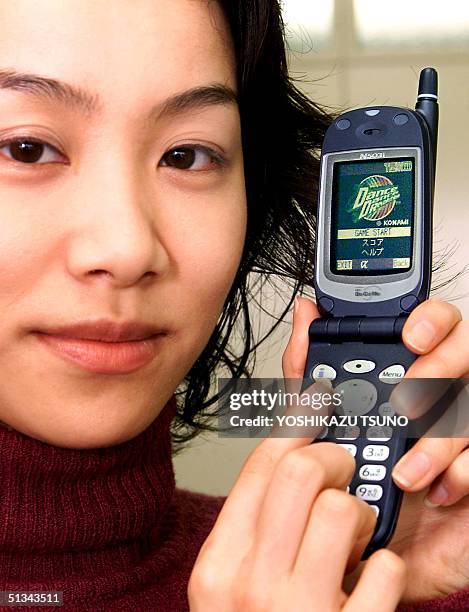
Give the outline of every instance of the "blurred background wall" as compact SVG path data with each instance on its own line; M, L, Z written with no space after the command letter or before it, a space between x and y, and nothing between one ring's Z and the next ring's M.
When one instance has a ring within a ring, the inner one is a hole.
M324 0L284 0L283 7L290 72L298 87L316 102L336 110L375 105L415 106L418 73L424 66L434 66L439 73L440 113L439 143L434 216L434 247L438 258L445 261L445 269L433 277L435 288L469 261L469 3L457 0ZM260 440L223 439L211 434L200 436L181 454L175 458L176 479L178 486L211 494L227 495L246 457ZM282 377L281 356L290 336L290 316L258 352L254 377ZM432 292L435 297L451 301L462 311L464 318L469 318L469 274L462 276L449 286ZM262 296L262 304L267 310L282 311L290 295L279 281L277 288L266 289ZM258 309L252 308L253 329L266 332L273 321Z

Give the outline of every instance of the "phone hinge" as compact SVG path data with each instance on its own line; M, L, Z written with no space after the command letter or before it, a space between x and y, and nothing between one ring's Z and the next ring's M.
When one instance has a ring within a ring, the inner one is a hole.
M350 342L393 343L401 341L401 333L408 315L401 315L394 317L379 317L369 316L361 317L357 316L329 317L318 318L312 321L309 328L309 336L311 341L315 340L324 342L335 343Z

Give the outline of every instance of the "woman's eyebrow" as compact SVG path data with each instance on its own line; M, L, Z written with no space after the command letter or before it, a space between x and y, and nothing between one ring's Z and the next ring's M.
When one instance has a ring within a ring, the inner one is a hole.
M238 105L238 99L234 90L230 87L221 83L212 83L212 84L197 86L171 96L159 104L154 107L150 113L150 117L158 118L162 116L171 115L175 115L190 111L195 111L213 105Z
M35 97L56 100L75 108L88 115L99 112L101 106L99 101L99 97L88 92L83 89L59 80L30 73L24 73L9 69L0 69L0 89L9 89L25 93Z
M54 78L46 77L36 74L19 72L11 69L0 69L0 89L8 89L22 92L36 97L56 100L76 109L86 115L97 114L102 111L103 106L98 94ZM152 108L149 115L150 120L165 115L175 115L217 104L238 104L236 93L232 88L222 83L212 83L207 85L200 85L173 95L164 100Z

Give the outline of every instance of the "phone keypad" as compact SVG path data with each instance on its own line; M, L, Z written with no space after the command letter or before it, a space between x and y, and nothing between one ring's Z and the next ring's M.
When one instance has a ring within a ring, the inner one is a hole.
M396 430L383 421L383 417L392 417L397 413L389 401L392 387L401 381L411 362L404 350L401 362L399 350L391 349L388 356L382 345L363 345L363 353L356 342L357 354L355 358L348 358L349 352L339 348L342 359L329 361L331 346L325 344L315 363L311 368L311 379L327 377L334 381L333 388L335 393L342 393L342 403L335 409L335 414L358 418L354 422L331 427L324 437L342 446L355 458L356 465L355 473L346 490L366 502L374 511L378 520L377 527L386 515L386 505L391 498L392 488L391 474L396 455L394 445L398 443ZM376 418L374 423L367 415ZM348 350L353 350L352 343Z
M357 452L357 446L352 444L339 444L339 446L341 446L345 448L353 457L355 457Z
M366 438L370 440L379 441L389 441L392 436L392 428L390 427L372 426L367 429L366 434Z
M334 431L334 438L338 440L353 440L357 439L360 434L360 428L357 426L337 426Z
M364 459L371 461L385 461L389 456L390 451L388 446L383 445L379 445L371 444L373 445L368 445L364 447L362 455Z
M355 495L361 499L368 501L377 501L382 498L383 493L383 489L380 485L368 484L361 484L356 488Z
M364 464L359 471L359 477L364 480L369 481L380 481L384 479L386 474L386 466L377 464Z

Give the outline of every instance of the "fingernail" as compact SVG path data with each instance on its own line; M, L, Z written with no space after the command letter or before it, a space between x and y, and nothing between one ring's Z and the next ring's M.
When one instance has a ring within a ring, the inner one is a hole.
M320 389L324 387L329 391L332 390L333 386L331 380L326 378L322 378L315 380L314 385L314 386Z
M422 452L418 452L405 458L396 465L392 473L393 478L406 487L411 487L421 479L430 470L431 464L429 456Z
M436 334L436 330L432 324L425 320L421 320L413 327L407 335L408 342L416 349L422 351L427 350L431 346Z
M296 296L294 302L294 309L295 315L298 311L299 307L299 301L298 296Z
M444 503L444 502L448 500L449 496L449 492L443 484L439 484L434 491L424 499L424 504L428 507L432 508L437 507Z

